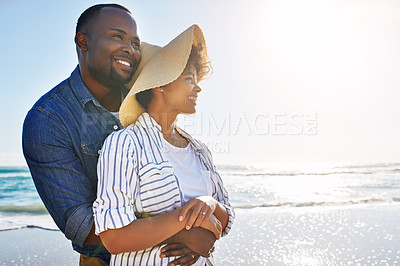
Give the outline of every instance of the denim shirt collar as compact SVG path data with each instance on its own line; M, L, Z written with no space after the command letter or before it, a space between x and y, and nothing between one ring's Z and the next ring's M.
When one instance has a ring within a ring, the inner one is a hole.
M74 70L71 75L70 81L72 90L82 107L85 108L86 104L92 100L93 104L99 107L104 108L98 101L95 97L86 86L83 81L79 70L79 64ZM124 86L121 86L121 89L124 95L125 97L128 91Z
M84 109L87 102L91 101L96 105L100 107L101 106L97 100L94 96L84 84L80 74L79 67L80 66L77 66L72 73L71 76L70 80L71 84L71 88L73 92Z
M161 127L154 119L151 115L146 112L143 112L137 119L135 123L137 125L146 128L150 129L152 128L156 128L158 132L162 135L161 131ZM180 135L187 139L190 144L194 149L196 154L198 155L202 153L202 151L203 147L194 139L186 132L177 126L175 128ZM159 136L162 137L164 136Z

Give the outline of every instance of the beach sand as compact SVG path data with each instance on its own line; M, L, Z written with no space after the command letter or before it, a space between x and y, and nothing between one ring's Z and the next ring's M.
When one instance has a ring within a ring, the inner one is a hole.
M59 231L55 231L33 228L26 228L22 229L3 231L0 232L0 245L2 249L0 257L0 265L79 265L79 254L72 250L72 246L69 240L65 238L63 234Z
M215 256L217 264L222 266L231 265L394 265L400 263L400 203L389 205L365 205L334 207L273 208L236 209L237 218L230 234L219 241L216 246ZM0 243L3 248L0 257L0 265L78 265L78 254L73 251L70 242L58 231L27 228L0 232Z
M218 265L339 265L397 265L400 261L400 204L391 204L389 205L363 205L339 207L266 208L261 208L248 210L242 209L236 209L237 218L231 233L227 237L220 240L216 248L215 255Z

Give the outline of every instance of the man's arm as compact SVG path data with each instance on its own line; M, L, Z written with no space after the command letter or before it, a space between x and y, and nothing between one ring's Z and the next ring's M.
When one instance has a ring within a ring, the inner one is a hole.
M23 151L36 187L39 194L47 209L57 225L67 238L71 240L82 247L93 225L93 221L92 204L95 198L95 188L86 175L78 155L74 152L72 142L68 133L62 122L57 117L42 110L32 109L28 114L25 120L23 130Z
M89 234L86 239L84 243L85 245L89 245L104 246L100 238L100 237L95 234L95 228L94 223Z
M168 265L193 265L199 258L201 254L204 257L209 257L212 250L214 246L216 239L214 235L209 231L199 227L195 228L192 228L189 230L184 229L179 232L165 241L164 240L163 244L167 244L161 250L160 257L179 257L173 261Z

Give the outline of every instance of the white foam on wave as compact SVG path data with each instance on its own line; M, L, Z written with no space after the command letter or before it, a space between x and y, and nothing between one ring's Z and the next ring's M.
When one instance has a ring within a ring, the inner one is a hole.
M26 214L4 213L0 213L0 231L18 229L30 227L40 227L44 229L58 230L57 226L52 219L49 214L35 215Z

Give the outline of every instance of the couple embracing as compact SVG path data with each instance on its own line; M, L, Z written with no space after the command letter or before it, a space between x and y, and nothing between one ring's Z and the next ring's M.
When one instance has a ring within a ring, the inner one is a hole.
M215 241L229 232L234 218L234 212L221 179L214 165L211 154L205 145L176 126L177 114L191 114L196 112L196 102L201 89L198 84L210 71L206 45L202 31L197 25L191 26L163 47L140 41L135 20L127 8L114 4L94 5L83 12L77 23L75 39L78 55L79 64L70 77L43 96L30 110L25 120L23 134L24 154L37 189L46 207L59 228L72 242L75 250L81 253L80 265L213 265L213 245Z

